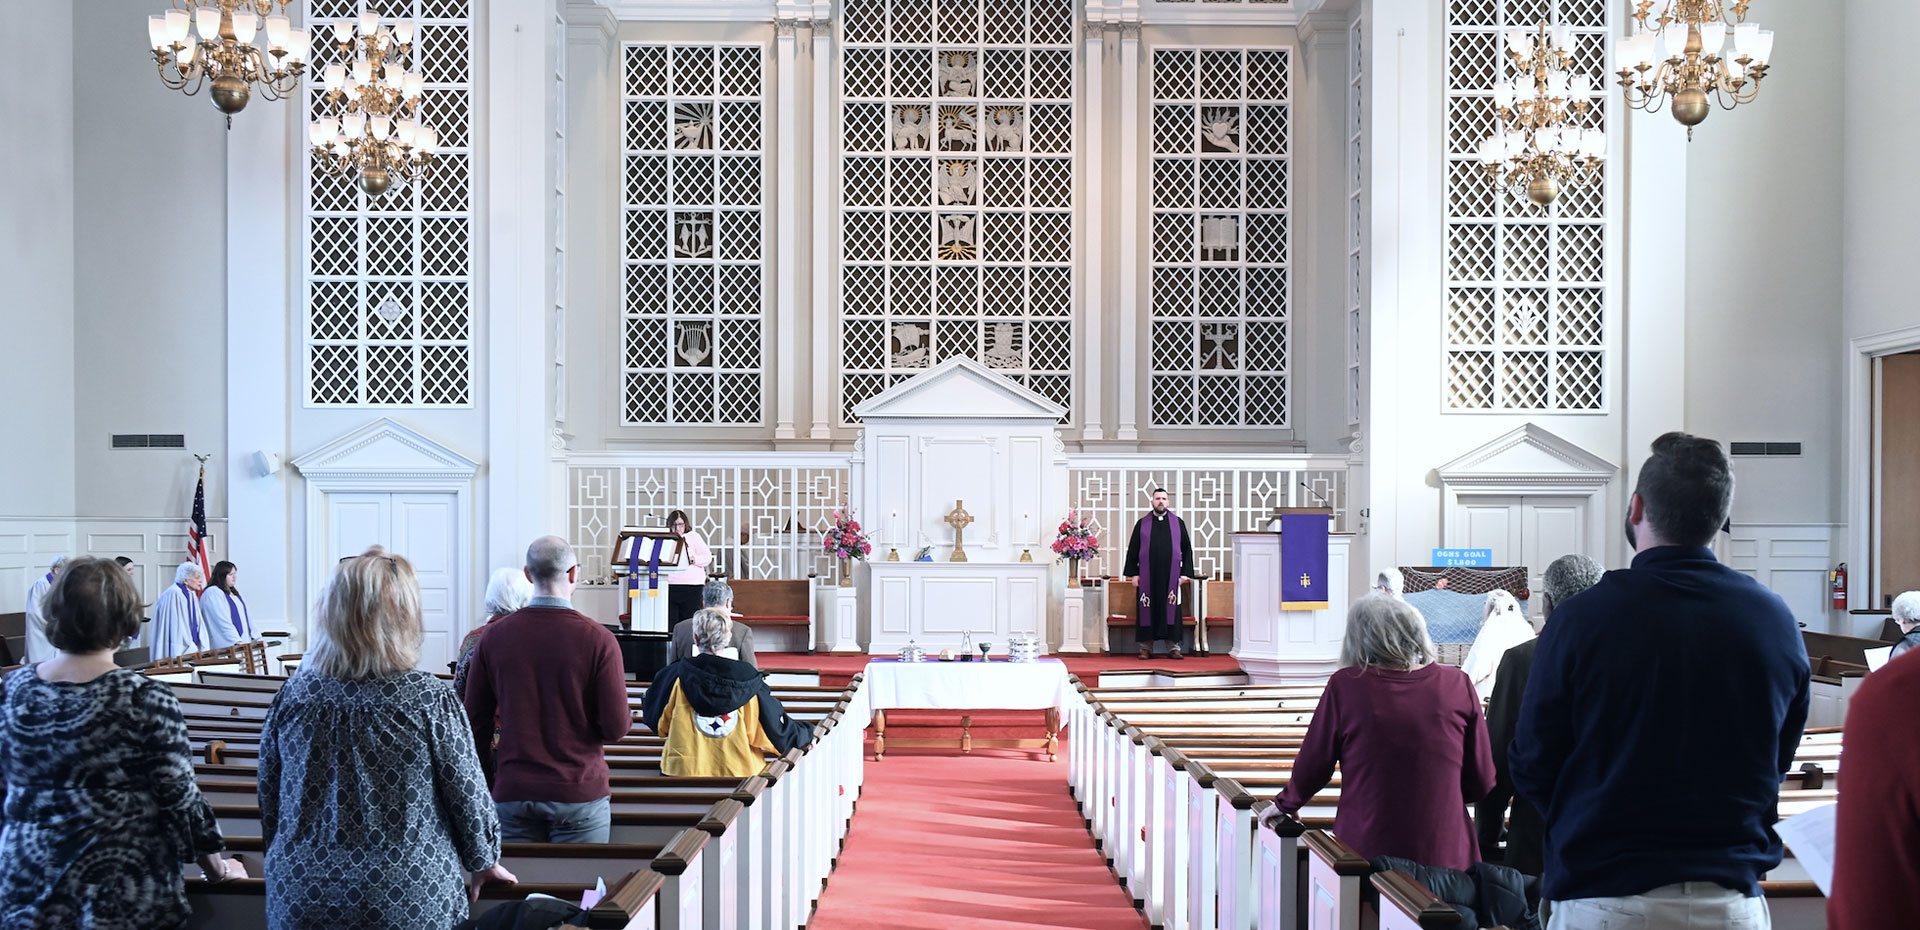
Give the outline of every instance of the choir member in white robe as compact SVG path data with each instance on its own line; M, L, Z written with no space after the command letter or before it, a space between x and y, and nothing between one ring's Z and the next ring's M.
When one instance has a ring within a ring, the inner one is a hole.
M1490 696L1494 688L1499 664L1508 650L1535 637L1535 632L1513 595L1505 590L1496 589L1487 595L1483 624L1461 667L1471 679L1483 702Z
M212 578L199 597L200 609L211 639L210 648L225 648L240 643L253 641L259 638L252 621L249 608L237 588L237 567L231 561L221 561L214 565Z
M206 583L199 564L185 562L178 567L173 584L162 593L155 605L148 641L151 659L157 660L212 648L213 644L200 604L200 595Z
M53 560L47 573L32 584L27 592L25 606L25 662L34 663L52 659L58 652L51 646L46 633L46 619L42 611L42 601L67 557L62 556Z

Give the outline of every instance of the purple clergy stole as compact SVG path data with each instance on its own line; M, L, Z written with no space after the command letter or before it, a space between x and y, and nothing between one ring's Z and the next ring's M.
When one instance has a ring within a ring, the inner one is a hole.
M198 610L198 599L185 582L175 584L184 596L186 601L189 620L189 628L192 641L196 647L202 647Z
M247 626L251 616L242 619L245 607L243 597L237 598L234 593L222 588L221 590L228 603L230 619L235 630L238 639L242 640L251 639Z
M1170 509L1166 514L1171 549L1169 561L1168 595L1164 603L1150 604L1150 585L1142 584L1139 592L1140 606L1138 625L1144 627L1152 625L1154 614L1161 614L1169 624L1177 626L1180 583L1183 565L1182 549L1180 545L1181 524L1179 518ZM1151 566L1154 517L1150 513L1138 523L1141 577L1143 581Z

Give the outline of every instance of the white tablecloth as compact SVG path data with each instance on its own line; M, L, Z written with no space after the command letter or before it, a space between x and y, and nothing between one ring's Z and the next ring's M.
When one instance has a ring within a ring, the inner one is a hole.
M937 662L906 663L888 659L875 660L866 665L863 689L867 697L867 707L874 710L905 708L926 709L1065 709L1072 692L1066 667L1060 659L1044 658L1031 662Z

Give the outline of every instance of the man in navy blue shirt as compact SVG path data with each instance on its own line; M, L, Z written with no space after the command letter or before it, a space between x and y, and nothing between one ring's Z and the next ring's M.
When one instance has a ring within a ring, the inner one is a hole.
M1782 778L1795 754L1809 708L1809 665L1796 621L1782 600L1750 578L1717 562L1708 546L1729 515L1733 486L1729 460L1715 441L1671 432L1655 440L1630 501L1626 532L1637 553L1630 569L1607 573L1597 585L1560 606L1540 639L1509 757L1513 785L1543 813L1546 825L1544 897L1552 901L1551 930L1599 928L1626 915L1648 929L1769 925L1758 881L1782 860L1782 844L1772 832Z

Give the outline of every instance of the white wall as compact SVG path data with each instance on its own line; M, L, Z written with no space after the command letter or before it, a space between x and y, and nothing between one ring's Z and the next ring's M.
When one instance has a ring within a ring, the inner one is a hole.
M137 0L100 0L73 6L73 28L80 52L74 66L74 360L73 364L74 512L82 516L186 518L191 502L194 463L188 452L211 454L207 503L208 516L224 516L225 404L225 123L203 92L191 98L160 85L144 32L151 4ZM185 433L187 451L111 451L109 433ZM247 119L274 105L256 98L236 119Z
M1714 113L1697 128L1686 152L1686 207L1693 231L1686 248L1686 429L1721 440L1802 441L1801 457L1736 459L1736 524L1831 523L1843 520L1842 343L1843 142L1841 71L1830 64L1842 60L1844 29L1834 10L1820 4L1770 4L1752 14L1776 34L1775 72L1766 79L1757 102Z
M1920 239L1920 190L1900 177L1920 147L1920 124L1885 110L1887 95L1910 78L1908 37L1920 28L1920 7L1906 0L1846 0L1844 23L1844 87L1841 96L1846 144L1844 162L1845 334L1851 338L1920 324L1920 293L1913 288L1913 244Z
M0 95L0 125L31 130L34 144L13 146L9 156L9 183L0 186L0 279L6 282L6 295L0 298L0 331L6 334L7 360L0 368L0 432L8 443L6 481L0 481L0 515L53 516L71 514L74 500L74 316L74 86L65 78L73 72L72 18L51 15L35 29L34 41L17 43L13 65L16 75L42 75L46 78ZM19 597L10 584L0 584L0 609L6 609L4 597Z

